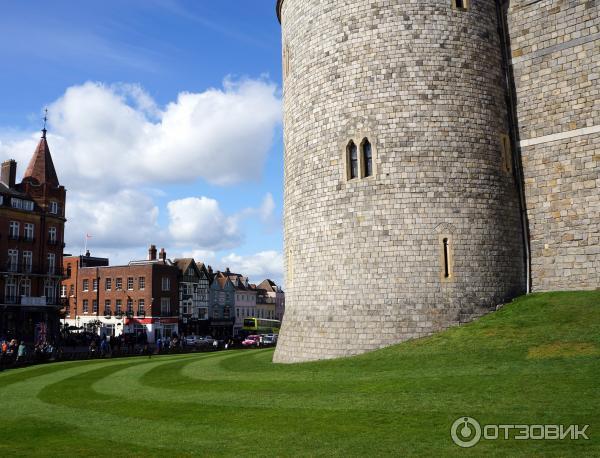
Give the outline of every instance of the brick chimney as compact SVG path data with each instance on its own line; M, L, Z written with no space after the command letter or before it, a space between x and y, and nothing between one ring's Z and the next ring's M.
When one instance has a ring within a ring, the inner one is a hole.
M157 258L157 250L155 245L150 245L148 252L148 260L151 261L155 261Z
M10 188L14 188L16 183L16 171L17 165L16 161L11 159L3 162L1 166L1 174L0 181L5 185Z
M166 262L166 252L163 247L162 249L161 247L160 254L160 259L164 262Z

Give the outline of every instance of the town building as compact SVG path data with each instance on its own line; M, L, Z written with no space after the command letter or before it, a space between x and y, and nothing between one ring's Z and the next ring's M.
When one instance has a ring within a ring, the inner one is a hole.
M66 189L60 185L52 159L44 128L39 142L20 183L16 183L17 163L13 160L7 160L1 164L0 194L0 337L23 339L29 343L55 339L60 329L58 290L62 276L62 265L64 237Z
M69 254L65 254L63 260L64 277L60 289L60 298L62 306L63 323L64 327L72 326L72 331L76 328L81 329L89 323L86 321L75 319L84 313L78 313L77 304L77 299L81 291L79 288L83 285L79 281L79 272L80 268L105 267L109 265L109 258L93 257L88 250L85 255L74 256ZM93 288L97 289L97 284L93 282Z
M234 314L236 288L230 278L228 270L226 273L217 271L214 275L210 288L209 300L210 304L209 310L210 318L210 335L216 338L221 339L230 337L234 335L234 325L236 320Z
M279 286L273 281L269 279L266 279L256 287L257 291L257 313L259 318L275 319L281 321L285 311L285 295L281 287Z
M182 335L206 335L210 333L209 326L209 299L210 275L206 266L202 263L196 263L193 258L183 258L181 259L175 259L174 263L179 270L179 330Z
M159 338L172 336L179 333L179 292L178 281L179 269L166 256L166 252L162 249L158 258L156 247L151 245L147 260L131 261L128 265L116 266L87 266L78 268L75 300L71 303L67 323L71 326L88 329L101 335L110 335L117 336L124 333L145 333L149 341L154 342ZM73 258L67 258L66 262L73 264ZM70 294L70 285L65 293Z
M255 285L250 284L247 277L240 274L230 272L229 268L227 268L224 275L228 277L234 287L234 298L235 320L233 334L238 335L243 326L243 319L246 317L255 317L257 313L256 309L257 301L257 291Z

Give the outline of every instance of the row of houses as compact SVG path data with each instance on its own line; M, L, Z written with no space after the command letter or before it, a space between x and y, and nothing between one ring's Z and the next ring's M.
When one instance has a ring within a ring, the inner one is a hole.
M158 255L155 245L150 247L147 259L131 262L122 266L110 266L107 258L94 257L88 252L83 256L63 255L64 241L66 190L59 182L48 144L45 128L20 182L17 182L17 163L13 160L3 161L0 172L0 339L13 338L30 342L58 339L61 326L92 330L99 333L118 335L129 332L145 332L151 340L175 334L211 335L222 339L239 334L244 317L261 317L281 320L284 312L284 292L273 282L267 279L258 285L249 284L247 277L226 270L213 272L212 268L192 259L168 259L163 248Z
M164 249L157 253L156 246L150 245L147 259L130 261L127 265L110 266L107 258L94 257L88 252L82 256L65 255L63 263L65 275L61 288L60 297L64 304L64 324L76 329L85 329L100 334L117 336L124 333L145 333L151 341L174 335L211 335L216 338L223 339L240 335L244 318L255 317L281 321L285 308L285 295L282 289L268 278L258 285L250 283L247 277L229 270L213 271L212 267L191 258L169 260Z

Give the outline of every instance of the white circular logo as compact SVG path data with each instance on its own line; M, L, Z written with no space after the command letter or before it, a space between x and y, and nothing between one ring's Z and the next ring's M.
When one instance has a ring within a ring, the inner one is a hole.
M454 443L459 446L465 448L470 448L477 444L481 438L481 427L478 421L470 417L459 417L453 424L451 428L451 436Z

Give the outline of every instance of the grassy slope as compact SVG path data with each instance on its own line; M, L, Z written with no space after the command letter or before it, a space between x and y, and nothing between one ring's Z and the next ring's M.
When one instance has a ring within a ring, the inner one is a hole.
M26 368L0 374L0 409L3 418L0 436L0 456L35 455L211 455L464 455L533 456L600 455L600 291L591 292L538 294L525 297L474 323L427 338L402 344L355 358L287 366L271 364L272 350L238 351L212 354L67 363ZM484 423L525 424L590 424L588 441L483 441L469 451L457 448L450 440L449 429L455 418L468 414Z

